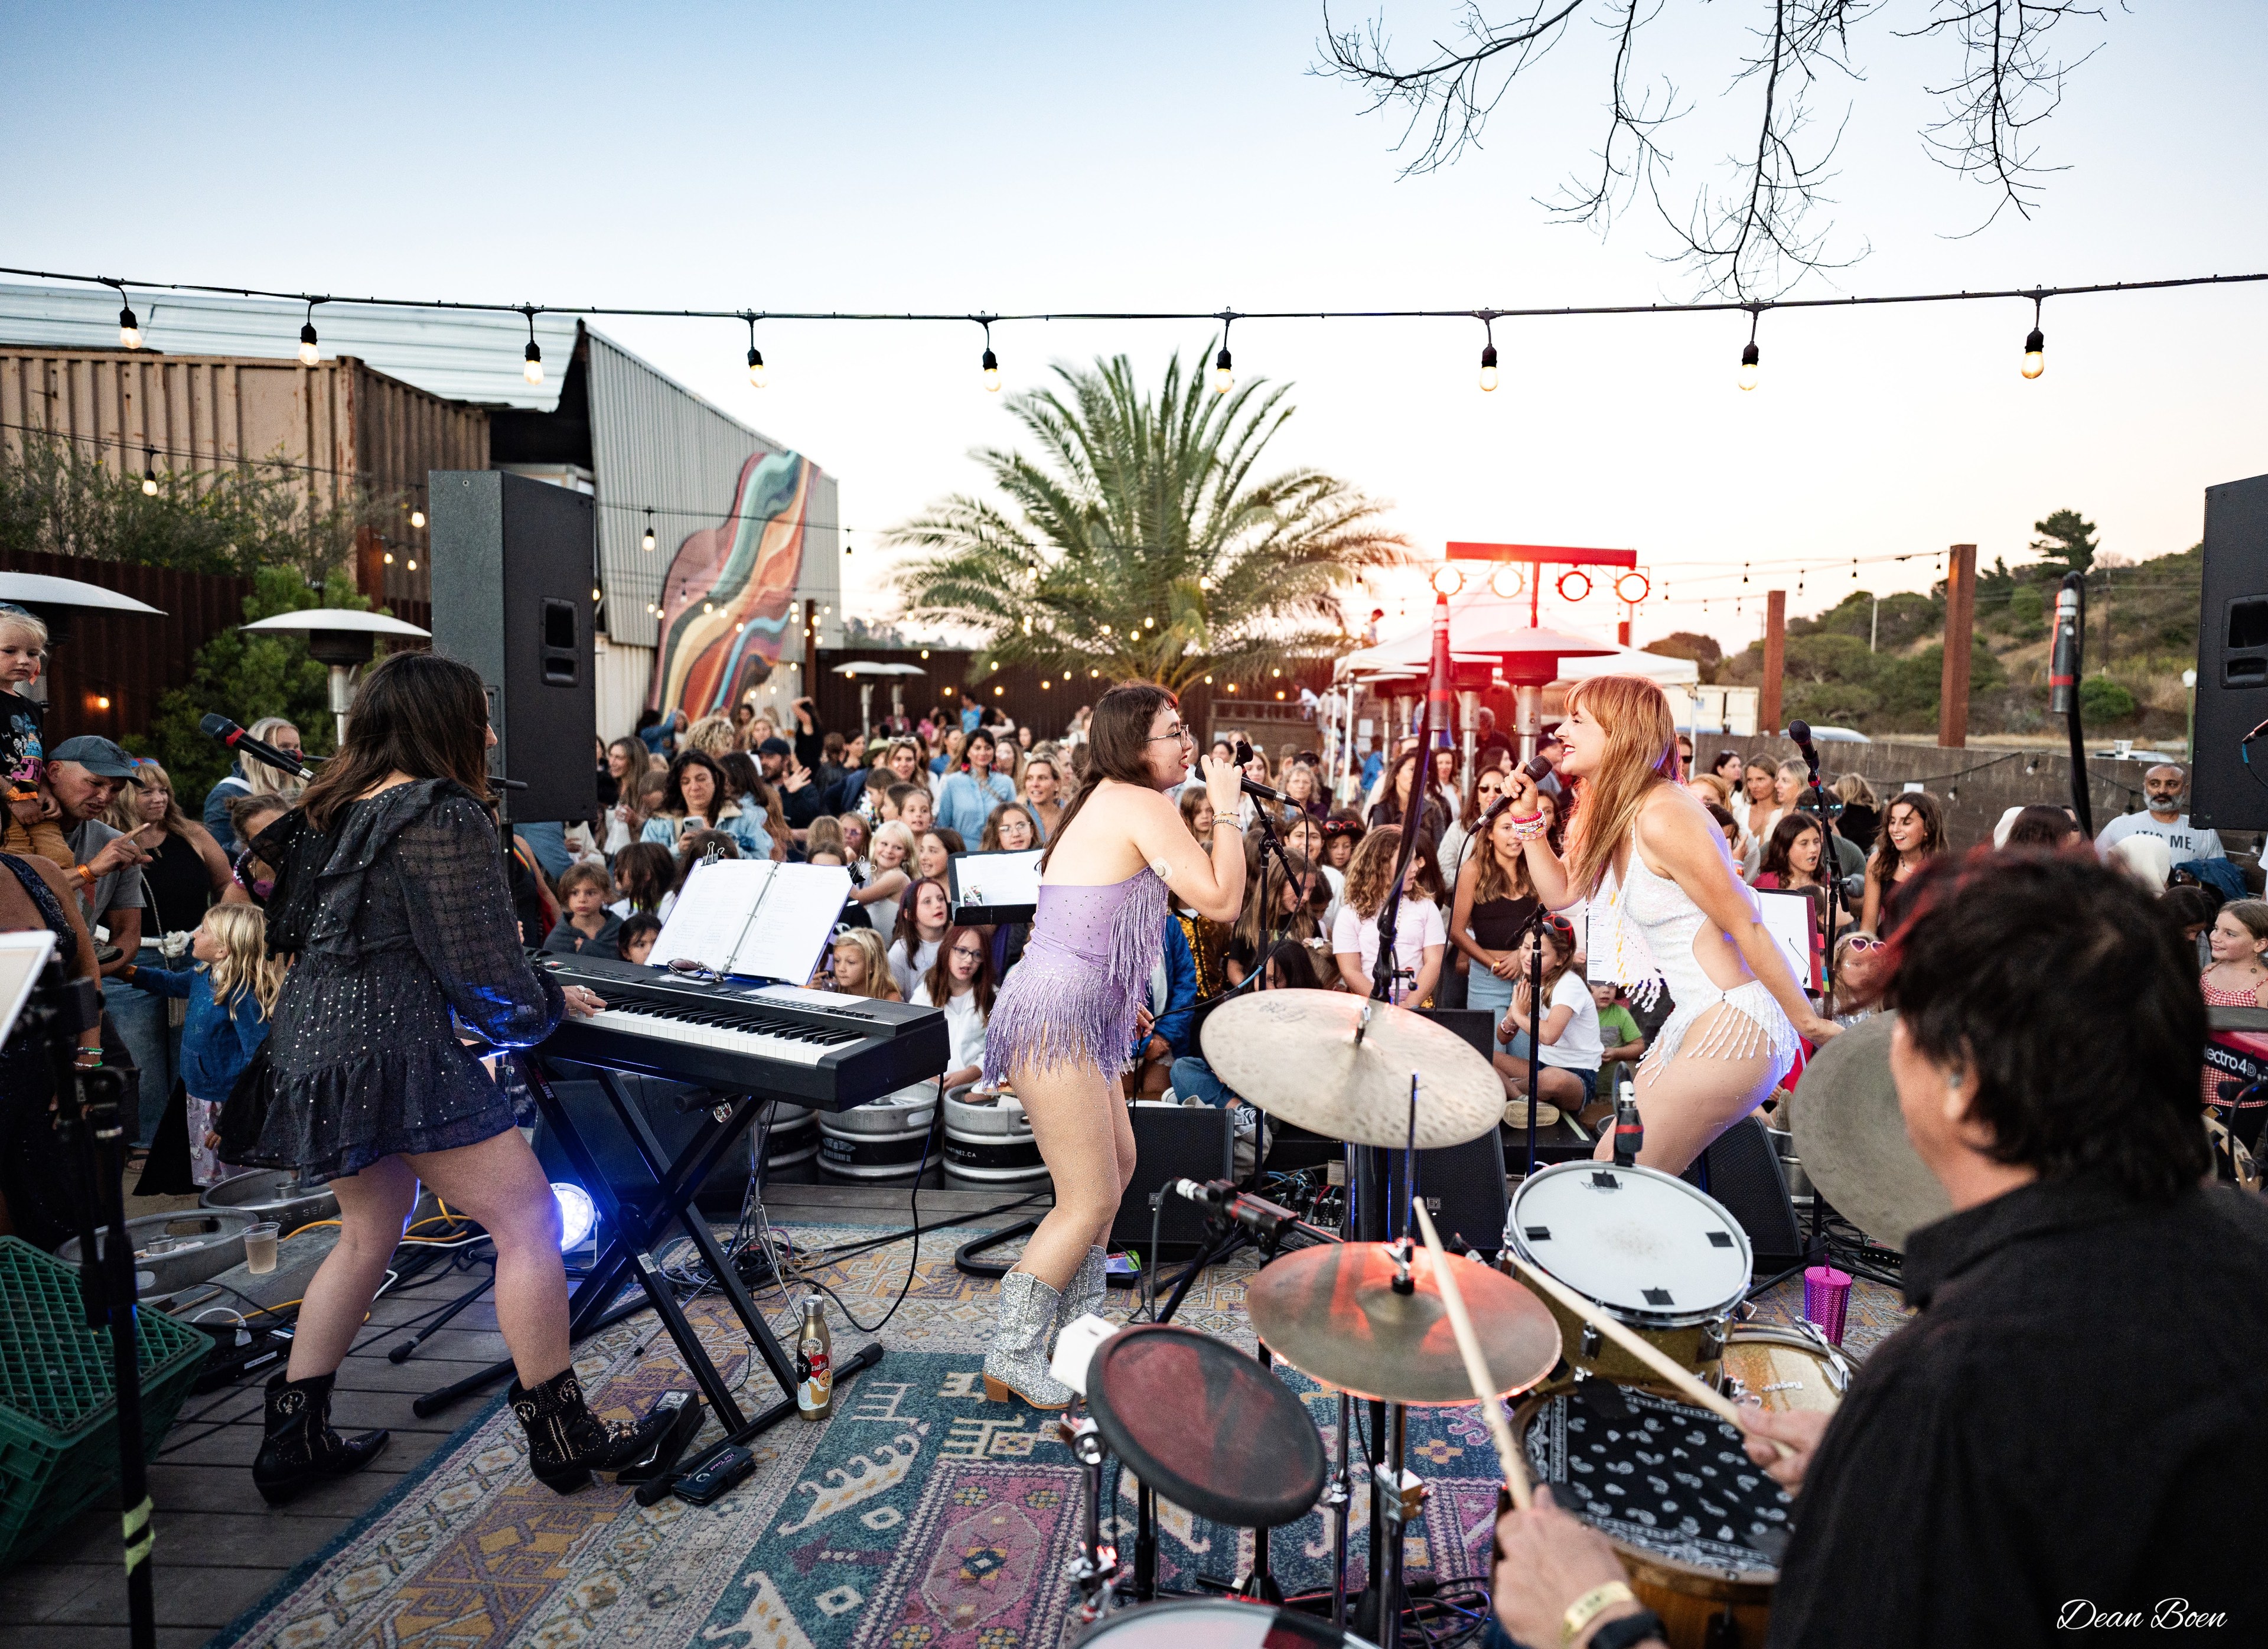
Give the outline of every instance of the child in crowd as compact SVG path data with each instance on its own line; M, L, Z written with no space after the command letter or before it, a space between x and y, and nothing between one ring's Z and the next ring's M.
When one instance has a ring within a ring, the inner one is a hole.
M0 843L7 851L43 857L68 872L77 861L57 820L44 782L43 705L27 696L40 673L48 637L44 622L21 607L0 602L0 690L7 695L0 716L0 782L6 785L8 811Z
M1402 839L1398 827L1388 825L1373 828L1364 836L1347 868L1344 898L1329 939L1346 989L1364 997L1370 995L1380 943L1380 917L1390 888ZM1422 837L1396 916L1395 974L1391 985L1392 1001L1415 1007L1430 1006L1440 977L1447 932L1439 905L1443 892L1428 843Z
M879 935L867 928L837 932L833 942L833 989L841 993L887 1001L902 1001Z
M647 964L654 943L661 929L661 921L652 914L640 911L621 920L616 935L616 953L620 960L641 965Z
M906 826L917 839L934 828L935 815L933 798L926 788L914 785L900 785L893 788L889 795L897 804L896 819Z
M1515 1032L1534 1035L1542 1046L1536 1124L1542 1127L1557 1120L1557 1108L1594 1117L1602 1046L1597 1006L1575 961L1572 928L1556 916L1531 931L1523 948L1523 962L1511 1006L1498 1027L1498 1041L1509 1042ZM1527 1126L1528 1060L1500 1053L1493 1057L1509 1097L1506 1122L1515 1129ZM1529 1000L1533 948L1542 946L1542 1025L1538 1027Z
M902 999L909 1000L922 976L931 971L950 923L948 890L941 881L925 878L912 883L902 905L887 960Z
M948 1067L943 1080L947 1088L975 1083L982 1074L986 1028L996 993L988 943L978 928L954 925L945 932L935 961L909 998L913 1005L942 1007L946 1016L949 1040Z
M564 915L547 936L542 949L548 953L578 954L587 952L602 956L614 954L622 919L608 908L608 900L613 890L607 872L587 863L577 862L561 874L556 890L564 907Z
M642 912L666 920L674 903L678 877L674 858L666 847L652 843L636 843L623 848L615 857L613 874L622 896L609 909L614 915L624 919Z
M1621 997L1620 987L1614 982L1603 979L1588 984L1597 1011L1600 1037L1602 1047L1597 1098L1610 1102L1624 1064L1634 1067L1646 1051L1646 1042L1639 1026Z
M188 1121L193 1176L199 1187L210 1187L234 1170L217 1159L220 1113L237 1081L269 1035L269 1021L284 981L284 963L266 954L265 918L258 906L232 902L210 907L191 939L192 967L180 970L130 963L121 971L125 983L157 995L185 999L188 1006L182 1032L180 1073L188 1094Z

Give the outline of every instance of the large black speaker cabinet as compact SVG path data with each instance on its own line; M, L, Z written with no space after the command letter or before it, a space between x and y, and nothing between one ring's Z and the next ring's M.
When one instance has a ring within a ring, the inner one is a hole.
M1778 1152L1761 1119L1752 1115L1739 1121L1718 1137L1683 1177L1702 1188L1732 1214L1750 1240L1754 1273L1759 1277L1778 1272L1795 1263L1803 1253L1803 1241Z
M2244 768L2241 746L2248 732L2268 718L2268 475L2206 488L2190 815L2198 828L2254 829L2268 828L2268 788ZM2255 770L2268 769L2268 740L2253 747Z
M590 816L596 805L590 753L596 724L593 628L594 510L590 496L501 471L433 471L429 476L433 647L477 669L488 688L490 721L498 739L490 770L526 786L503 793L506 812L515 821L570 821Z
M1132 1248L1142 1254L1145 1265L1154 1265L1159 1257L1184 1258L1195 1255L1204 1241L1205 1210L1165 1188L1182 1177L1200 1182L1233 1177L1233 1108L1143 1104L1130 1108L1137 1150L1136 1172L1122 1197L1108 1241L1112 1248ZM1151 1253L1153 1210L1158 1217L1158 1255Z
M1500 1131L1493 1128L1482 1137L1461 1145L1417 1152L1417 1188L1444 1241L1492 1254L1500 1249L1507 1211L1506 1156ZM1495 1016L1484 1009L1419 1009L1420 1015L1457 1033L1484 1056L1492 1049ZM1404 1186L1405 1152L1388 1152L1386 1229L1401 1230L1409 1194Z

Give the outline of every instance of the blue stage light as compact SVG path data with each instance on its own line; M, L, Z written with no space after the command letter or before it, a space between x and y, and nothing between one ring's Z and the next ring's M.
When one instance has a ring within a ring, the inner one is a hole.
M560 1243L562 1253L575 1249L589 1239L597 1224L597 1211L593 1199L580 1186L573 1183L554 1182L550 1187L559 1211L562 1231Z

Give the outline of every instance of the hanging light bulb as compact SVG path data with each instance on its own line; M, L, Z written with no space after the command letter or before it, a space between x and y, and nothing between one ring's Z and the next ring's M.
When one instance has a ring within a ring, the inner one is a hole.
M529 337L524 351L523 378L532 387L543 385L545 376L541 350L535 339L534 324L534 308L529 307L523 311L526 318L529 330Z
M756 345L754 332L755 314L751 312L745 315L749 328L749 345L746 357L749 382L752 387L761 389L766 386L767 374L765 364L761 351Z
M2036 379L2044 371L2044 336L2040 326L2042 298L2036 296L2035 326L2029 332L2026 340L2021 375L2027 379Z
M122 349L135 350L141 349L142 339L137 317L126 298L123 287L119 287L122 306L119 316L120 342Z
M1492 337L1492 316L1484 316L1485 342L1481 358L1478 383L1482 392L1493 392L1498 386L1498 354Z
M601 588L594 585L593 589L592 599L594 603L600 601L603 599Z
M413 572L417 571L418 563L415 558L409 558L406 563L407 571Z
M1233 386L1234 379L1232 355L1228 347L1228 331L1233 317L1224 312L1220 348L1215 358L1213 386L1217 394L1225 394Z
M154 448L146 449L145 472L142 482L142 490L145 496L156 496L159 490L158 481L154 464L155 454Z
M411 510L409 516L409 526L414 529L423 529L427 524L426 513L421 510Z
M985 335L985 345L981 358L981 367L984 389L990 393L997 393L1001 389L1002 379L998 358L991 346L989 319L982 321Z
M654 511L649 506L645 511L646 523L641 540L641 548L644 552L650 554L655 551L657 541L656 534L652 521Z
M315 300L311 298L308 302L307 315L299 334L298 357L303 365L313 368L320 364L317 332L312 322L312 311Z
M1751 391L1756 386L1759 372L1760 355L1756 338L1757 322L1760 318L1760 309L1751 308L1751 335L1742 354L1738 380L1742 391Z

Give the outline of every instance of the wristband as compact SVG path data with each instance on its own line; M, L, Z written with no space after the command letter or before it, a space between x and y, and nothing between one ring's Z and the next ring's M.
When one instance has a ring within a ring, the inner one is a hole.
M1572 1644L1604 1609L1624 1602L1636 1601L1635 1596L1625 1581L1618 1579L1602 1584L1584 1594L1568 1606L1563 1616L1560 1639L1563 1648Z
M1668 1641L1667 1629L1658 1615L1650 1609L1642 1609L1632 1615L1618 1617L1598 1627L1589 1640L1588 1649L1624 1649L1653 1640Z
M81 864L74 866L74 873L78 876L86 886L92 887L98 879L89 865Z

